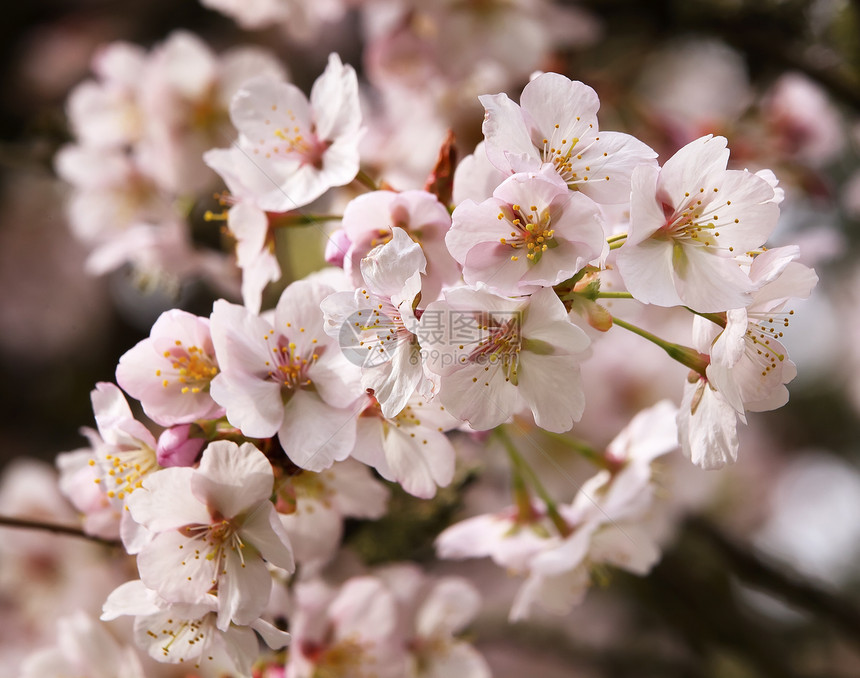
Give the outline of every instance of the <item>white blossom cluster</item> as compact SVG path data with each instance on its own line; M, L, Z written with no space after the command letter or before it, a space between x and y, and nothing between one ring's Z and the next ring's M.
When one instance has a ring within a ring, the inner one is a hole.
M386 515L391 482L421 500L452 484L459 465L455 437L497 435L509 449L514 480L511 506L455 523L437 537L437 555L444 559L486 557L524 579L509 615L516 621L539 607L564 614L583 599L595 569L607 565L646 575L660 553L645 524L656 495L652 462L678 449L702 468L719 468L738 456L737 420L785 404L795 369L781 340L792 300L807 298L818 279L793 246L765 248L778 222L782 193L772 172L730 169L726 138L707 135L690 142L660 164L653 149L631 135L598 128L599 97L589 86L553 72L536 74L515 102L505 94L482 94L484 140L454 168L446 146L425 187L399 190L384 182L360 192L355 186L370 184L362 143L369 130L356 71L333 53L307 97L267 54L241 52L218 59L188 34L177 34L150 54L117 44L99 56L98 80L79 87L68 105L77 140L57 157L58 171L77 188L70 206L71 227L93 246L90 268L102 271L142 256L182 278L191 262L181 198L218 185L208 167L224 181L225 226L234 239L243 303L219 298L208 318L170 309L118 363L115 384L101 383L91 392L97 430L85 430L91 447L59 456L63 490L81 514L87 534L120 541L137 562L138 578L121 585L106 599L102 619L133 616L135 644L156 660L248 676L488 676L487 662L461 636L480 608L471 584L458 578L427 579L415 565L391 565L334 585L321 576L341 550L345 519L374 520ZM628 330L657 345L690 370L679 405L663 400L641 411L603 452L588 454L599 470L568 502L555 502L515 448L514 429L566 434L581 420L590 396L581 370L605 335ZM326 238L327 269L288 284L273 309L262 311L265 288L282 277L273 244L277 227L314 220L310 205L334 195L344 204L340 229ZM688 310L692 346L665 341L617 316L604 300L621 298ZM214 3L254 26L286 20L302 3ZM27 675L41 675L74 647L33 656ZM99 631L87 620L73 623L68 643L92 644ZM123 392L138 401L159 434L136 418ZM323 21L343 10L339 3L317 3ZM116 646L116 662L134 666Z

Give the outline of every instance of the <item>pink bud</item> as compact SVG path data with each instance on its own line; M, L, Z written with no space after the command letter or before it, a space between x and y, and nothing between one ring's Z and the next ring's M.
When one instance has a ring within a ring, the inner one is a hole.
M201 437L191 437L192 428L198 432L201 431L196 424L182 424L166 429L159 437L156 450L158 464L163 467L191 466L206 443L205 439Z
M352 243L344 229L339 229L330 235L326 243L324 257L326 262L333 266L343 267L344 258Z

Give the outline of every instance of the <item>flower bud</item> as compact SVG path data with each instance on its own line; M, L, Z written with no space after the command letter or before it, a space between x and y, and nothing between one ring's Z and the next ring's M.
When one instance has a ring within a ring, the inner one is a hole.
M328 264L343 268L344 257L352 243L344 229L339 229L330 235L326 243L324 255L325 260Z
M183 424L168 428L159 437L156 451L158 464L163 467L191 466L206 443L205 438L193 436L193 433L200 433L200 428L195 424Z

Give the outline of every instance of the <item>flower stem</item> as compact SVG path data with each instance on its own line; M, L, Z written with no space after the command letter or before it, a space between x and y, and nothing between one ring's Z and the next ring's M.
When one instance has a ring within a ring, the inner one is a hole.
M726 312L718 313L702 313L685 306L684 308L692 313L710 321L718 325L723 328L725 328L727 324Z
M612 470L612 465L603 454L583 441L571 437L565 434L556 433L544 430L543 433L549 438L562 444L580 454L588 461L601 468Z
M328 214L301 214L297 215L289 215L273 221L271 225L275 228L309 225L325 222L342 220L342 215Z
M669 342L643 329L631 324L617 318L613 317L613 323L650 341L665 350L670 357L683 364L704 377L706 368L709 363L709 357L699 352L692 348Z
M86 534L82 529L70 526L47 523L14 517L0 515L0 526L24 529L38 530L73 536L90 540L108 546L119 546L120 542Z
M372 191L376 191L380 189L376 181L371 177L363 170L359 169L359 170L355 178L355 180L362 184Z
M514 472L516 489L516 477L519 476L521 482L527 479L532 487L545 505L548 516L562 536L570 535L571 528L558 511L556 503L544 486L535 472L520 453L503 427L499 426L494 430L497 436L504 446L511 461Z
M628 292L614 292L609 291L605 292L599 292L596 294L596 298L613 299L632 299L634 298L632 294Z

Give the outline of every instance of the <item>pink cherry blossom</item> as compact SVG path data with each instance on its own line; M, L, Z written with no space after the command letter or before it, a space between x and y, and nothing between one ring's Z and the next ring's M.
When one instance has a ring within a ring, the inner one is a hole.
M260 451L248 442L240 446L228 441L217 441L206 447L198 469L180 467L164 469L148 477L143 484L144 491L135 493L128 502L132 517L155 535L152 541L145 545L138 556L138 566L143 583L170 602L201 603L213 589L217 589L218 609L217 627L223 631L232 623L248 624L259 618L269 599L272 581L264 561L292 572L294 565L288 538L269 499L272 493L274 478L270 463Z
M26 659L21 668L20 678L43 678L47 676L86 676L90 678L109 678L120 675L129 678L144 678L145 674L135 650L131 647L120 645L103 624L91 618L80 609L77 613L57 619L56 646L36 651Z
M346 518L378 519L385 513L389 494L388 487L373 477L368 467L350 458L319 473L305 471L290 477L289 482L280 487L276 504L280 519L290 539L296 560L304 572L315 570L333 558L340 544Z
M726 169L729 155L725 138L706 136L688 144L667 161L662 169L641 165L633 174L630 233L617 258L617 265L627 288L638 301L664 306L685 305L699 312L719 312L748 305L754 285L741 266L747 253L761 247L775 226L779 215L774 189L765 179L749 172Z
M166 426L221 417L224 411L209 395L209 385L219 370L209 328L209 320L177 309L163 313L153 325L149 338L140 342L121 357L116 371L117 381L126 392L140 401L147 415L159 424Z
M437 299L442 288L456 284L460 279L460 268L447 251L444 240L446 234L451 225L451 218L445 206L433 195L425 191L410 190L397 193L390 191L376 191L359 196L350 202L344 211L343 229L351 244L344 260L344 270L351 276L356 287L362 286L361 261L373 248L389 241L393 236L393 229L398 226L420 245L426 258L427 266L421 286L423 302L428 303Z
M122 584L110 594L104 605L102 619L109 620L128 615L135 617L134 632L136 644L147 651L150 656L160 662L186 664L196 669L213 667L217 672L234 673L242 678L251 678L252 666L259 656L260 648L255 631L272 650L289 644L289 634L279 630L263 619L256 619L246 626L231 624L223 629L217 621L217 597L208 594L198 603L171 602L149 589L139 579Z
M349 456L355 441L355 419L359 411L355 404L361 394L359 369L344 357L336 343L323 331L323 316L319 303L336 290L320 282L304 280L295 282L285 289L278 303L271 323L245 309L222 300L216 301L211 319L212 336L221 370L211 384L212 397L225 408L228 420L249 437L269 437L277 434L282 447L293 462L306 470L320 471Z
M409 237L403 229L394 227L390 241L373 249L361 262L362 288L352 292L339 292L325 299L321 306L325 319L325 332L339 341L341 348L350 360L362 367L362 388L374 395L386 417L393 417L404 408L410 397L418 390L428 396L432 391L432 382L426 377L416 335L417 323L413 309L419 298L426 259L420 246Z
M458 577L446 577L435 579L426 576L417 565L404 563L389 566L375 572L375 576L384 581L397 600L399 623L402 641L409 651L409 666L405 675L411 678L430 678L434 676L456 676L464 678L489 678L490 672L485 660L468 642L459 637L480 611L481 599L476 589L465 579Z
M207 164L222 176L231 192L241 200L253 201L259 209L275 212L285 212L310 203L332 187L346 184L353 180L359 169L358 143L360 139L361 115L359 107L357 77L351 66L343 65L338 56L332 53L325 71L314 83L309 101L295 85L263 77L250 80L238 91L231 104L230 116L241 137L232 148L211 150L203 156Z
M367 576L351 578L336 591L318 580L297 584L295 591L295 608L291 618L292 648L287 661L286 678L309 678L334 671L350 675L374 675L380 678L403 678L407 664L405 650L397 640L398 624L396 602L392 594L381 580Z
M523 90L519 106L503 94L481 96L480 100L486 111L483 127L488 158L497 168L508 173L536 172L545 164L550 165L571 189L578 190L599 203L620 203L629 200L630 180L634 168L641 164L653 167L656 153L638 139L623 133L598 131L597 116L600 101L592 88L556 73L543 73L529 82Z
M429 498L435 496L437 488L447 486L453 478L456 454L453 446L444 433L458 426L460 422L435 401L427 402L422 396L414 395L401 410L392 416L387 416L379 405L373 403L363 411L358 423L356 448L353 452L353 457L375 468L383 478L398 482L406 492L418 497Z
M513 299L493 294L485 289L455 288L446 292L445 301L431 303L422 315L419 331L420 343L428 354L428 368L441 376L440 401L455 417L469 422L473 428L481 430L492 428L504 422L522 407L530 408L538 425L551 431L565 432L581 417L585 402L579 374L579 365L588 355L589 340L584 332L569 321L564 307L552 289L544 288L525 299Z
M470 200L459 204L452 215L453 223L445 238L450 253L463 267L463 275L467 284L475 285L481 282L500 294L517 295L531 293L543 287L550 287L571 277L592 260L599 256L606 246L600 207L583 195L570 192L564 183L551 168L538 173L521 173L513 175L496 188L492 197L478 204Z

